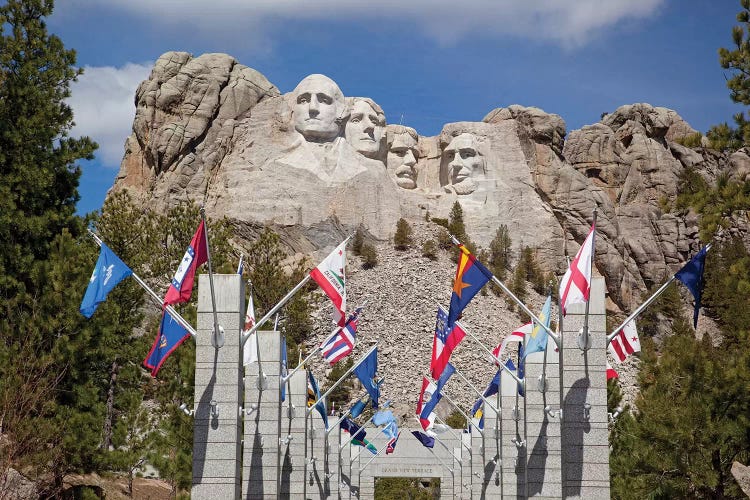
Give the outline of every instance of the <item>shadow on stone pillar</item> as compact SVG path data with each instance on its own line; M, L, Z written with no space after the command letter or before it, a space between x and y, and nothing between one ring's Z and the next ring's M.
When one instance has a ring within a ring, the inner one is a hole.
M547 429L549 421L545 413L540 430L533 447L528 463L529 487L528 495L531 497L542 493L544 482L544 472L546 465L548 455L547 438Z
M576 380L565 397L564 407L566 411L565 418L577 424L568 426L564 437L564 446L568 459L566 463L566 477L568 486L565 490L565 497L571 496L576 497L581 495L581 484L583 479L584 451L584 435L591 431L591 427L584 405L587 399L587 394L590 383L588 378Z
M215 348L213 363L212 375L200 397L197 405L198 411L195 412L195 417L209 408L210 403L213 398L214 388L216 381L216 363L219 349ZM194 427L194 448L193 452L194 456L205 457L207 453L208 435L208 426L199 425ZM193 474L194 482L202 483L205 461L203 460L194 461L193 470ZM218 419L214 417L211 421L210 425L213 430L217 429L218 425Z

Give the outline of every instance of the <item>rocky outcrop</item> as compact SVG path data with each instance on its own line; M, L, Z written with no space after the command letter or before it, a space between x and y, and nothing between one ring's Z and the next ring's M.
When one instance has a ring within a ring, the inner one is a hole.
M724 172L732 178L745 179L750 171L750 156L742 149L728 160L711 150L686 148L675 142L696 132L674 111L641 103L620 107L597 123L567 133L564 119L537 108L514 105L490 111L482 122L447 123L438 136L426 137L385 131L386 119L378 105L366 98L347 98L334 82L320 74L305 78L295 90L283 95L262 75L222 53L197 56L172 51L159 58L150 77L137 88L134 126L114 189L129 189L152 208L162 210L187 200L205 205L210 216L227 216L235 222L238 235L253 235L262 224L276 227L290 251L307 253L326 247L337 236L363 225L373 237L385 241L391 237L400 216L413 222L427 217L447 217L454 202L461 202L469 235L480 246L487 247L501 225L507 226L516 252L521 245L535 248L539 262L560 276L566 267L565 257L574 255L591 225L593 209L597 207L596 269L606 278L611 309L629 309L636 305L643 290L677 269L699 246L696 218L692 214L669 212L683 170L691 167L711 183Z

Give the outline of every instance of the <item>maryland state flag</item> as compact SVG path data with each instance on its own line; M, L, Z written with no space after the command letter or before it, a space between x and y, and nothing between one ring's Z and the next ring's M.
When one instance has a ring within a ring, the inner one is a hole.
M459 317L462 311L479 291L494 275L478 261L474 255L463 245L459 245L460 254L451 298L447 324L452 327Z

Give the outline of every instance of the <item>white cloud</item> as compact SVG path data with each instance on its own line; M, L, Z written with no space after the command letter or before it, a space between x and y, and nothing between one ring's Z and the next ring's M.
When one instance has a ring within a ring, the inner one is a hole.
M110 66L100 67L84 66L84 74L78 78L77 82L71 85L71 96L67 102L73 108L75 125L71 133L73 137L88 135L100 145L95 154L103 164L109 167L119 167L124 153L124 140L130 135L135 114L134 96L138 85L149 76L154 63L135 64L129 63L119 68Z
M375 3L358 0L241 0L166 0L69 0L59 6L58 10L80 9L96 5L114 8L143 18L157 20L160 24L187 25L203 34L225 35L228 30L255 38L259 30L273 36L269 30L282 26L284 20L332 20L336 21L365 20L392 20L412 22L415 29L421 30L441 43L450 43L475 36L488 37L512 36L539 41L544 40L567 46L580 46L602 31L624 21L642 19L653 15L666 0L463 0L459 2L452 0L381 0Z

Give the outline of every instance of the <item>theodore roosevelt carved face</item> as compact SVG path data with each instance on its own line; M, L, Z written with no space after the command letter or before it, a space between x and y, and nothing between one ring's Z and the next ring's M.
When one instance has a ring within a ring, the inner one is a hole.
M418 153L417 145L418 139L418 134L413 128L397 125L388 125L387 134L388 151L386 164L387 170L395 179L398 186L405 189L414 189L416 186L416 174L414 167L417 161Z
M369 158L377 159L382 158L381 154L383 150L385 125L385 116L381 107L369 98L353 98L345 128L345 139L356 151Z
M319 74L313 74L303 79L294 90L293 95L292 117L295 129L304 136L307 141L314 142L330 142L339 135L341 121L345 108L345 103L343 94L336 83L326 76Z
M486 173L484 157L478 151L476 138L472 134L462 133L452 139L443 152L443 168L445 169L447 183L451 185L458 195L470 194L477 189L477 180L484 177Z

